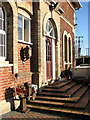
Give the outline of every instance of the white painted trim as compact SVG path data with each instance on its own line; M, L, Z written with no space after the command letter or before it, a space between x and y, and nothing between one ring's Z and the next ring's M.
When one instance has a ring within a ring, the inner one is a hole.
M72 52L72 38L70 33L68 34L68 38L67 39L68 39L68 46L69 46L69 38L70 38L70 42L71 42L71 62L69 62L69 60L68 61L69 64L72 64L72 54L73 52ZM68 58L70 57L68 56ZM68 51L68 52L70 52ZM68 49L69 50L69 49Z
M0 33L5 35L7 33L3 30L0 30Z
M75 9L71 4L69 0L67 0L67 2L70 6L75 13Z
M67 33L67 31L64 31L63 34L63 66L65 69L65 65L68 65L72 64L72 56L73 52L72 51L72 38L70 33ZM67 38L67 62L66 64L65 57L65 53L64 49L65 51L65 47L64 44L65 46L64 42L65 44L65 39L64 39L66 34ZM71 45L71 64L69 61L69 39L70 37Z
M31 20L31 18L24 14L18 11L18 15L19 14ZM30 16L28 13L27 14Z
M0 57L0 61L5 61L6 58L4 57Z
M65 34L67 37L67 31L64 31L63 34L63 68L65 68L65 62L66 64L65 59Z
M19 12L18 15L22 16L22 40L20 40L18 39L19 42L30 44L31 42L31 19L25 15L23 15L23 14ZM29 21L29 42L24 41L24 20L26 17Z
M4 62L7 57L7 15L6 10L2 4L0 4L0 7L2 7L4 11L3 15L5 12L5 19L3 19L5 23L5 30L0 30L0 33L3 35L5 35L5 45L2 46L5 46L5 56L3 57L4 56L0 57L1 60L2 58L2 62L3 60ZM3 50L4 52L4 47Z
M0 65L0 67L8 67L13 66L13 64L10 64L6 65Z
M43 35L51 38L55 40L56 38L46 34Z
M56 40L52 39L52 74L54 81L56 77L55 74L55 41Z
M33 45L33 43L25 42L27 41L18 40L18 42L27 44L32 45Z

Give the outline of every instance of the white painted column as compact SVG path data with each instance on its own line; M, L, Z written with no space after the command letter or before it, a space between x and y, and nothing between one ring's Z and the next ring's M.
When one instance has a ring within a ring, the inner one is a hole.
M54 80L56 78L55 73L55 40L52 39L52 74Z

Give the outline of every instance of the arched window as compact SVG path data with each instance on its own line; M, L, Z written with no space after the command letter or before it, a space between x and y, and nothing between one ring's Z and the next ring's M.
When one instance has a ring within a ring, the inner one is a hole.
M0 60L5 60L6 56L6 36L5 23L5 14L4 10L0 5Z
M65 35L64 41L65 40L64 44L66 45L64 45L65 49L64 47L65 51L65 60L67 63L67 36Z
M46 24L46 35L51 37L55 37L54 27L53 26L50 20L48 20Z
M71 40L69 36L69 62L71 62Z

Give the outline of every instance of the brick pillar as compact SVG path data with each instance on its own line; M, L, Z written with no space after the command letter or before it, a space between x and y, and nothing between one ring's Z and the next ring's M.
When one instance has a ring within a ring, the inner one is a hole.
M38 85L39 85L39 75L41 68L41 43L40 45L41 41L41 37L40 36L41 32L40 17L40 2L33 2L33 44L32 53L32 57L33 63L32 61L33 73L34 73L33 76L33 81L32 82Z

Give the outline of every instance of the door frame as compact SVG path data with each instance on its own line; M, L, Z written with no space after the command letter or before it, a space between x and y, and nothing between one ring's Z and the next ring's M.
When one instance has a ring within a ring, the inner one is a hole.
M49 37L52 41L52 78L54 81L56 77L55 72L55 39L53 37L47 36L45 36L45 83L47 83L48 79L47 81L46 70L46 41L47 37Z

